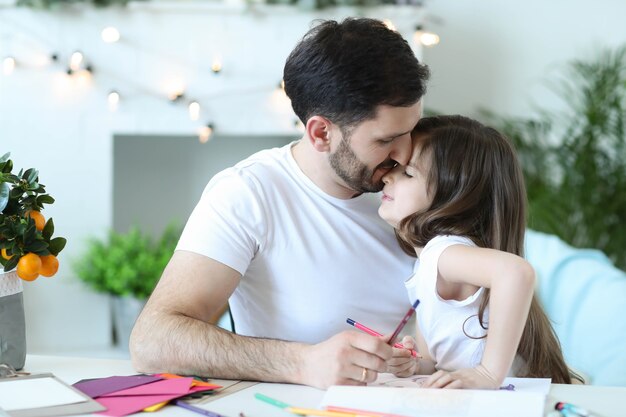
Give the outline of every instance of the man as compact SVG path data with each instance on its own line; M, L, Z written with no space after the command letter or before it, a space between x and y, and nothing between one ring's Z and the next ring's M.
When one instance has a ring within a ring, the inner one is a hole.
M411 273L413 261L401 253L391 229L376 215L380 199L374 194L382 189L382 176L398 163L405 164L410 156L410 133L419 119L428 70L418 62L406 41L379 21L370 19L347 19L341 23L327 20L309 31L288 57L284 71L285 89L295 112L306 127L303 139L286 147L262 151L215 176L208 184L181 237L177 249L133 330L130 346L133 364L139 372L164 371L232 379L243 379L304 384L324 388L334 384L361 384L375 380L378 372L386 371L385 361L392 356L392 348L381 339L347 329L346 318L351 317L383 332L390 333L409 307L403 282ZM237 333L229 333L206 322L229 301Z

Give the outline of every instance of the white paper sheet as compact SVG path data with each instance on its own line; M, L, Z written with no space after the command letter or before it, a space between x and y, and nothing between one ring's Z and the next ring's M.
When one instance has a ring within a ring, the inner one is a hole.
M504 385L513 384L516 390L447 390L418 388L424 378L419 376L408 378L397 378L389 374L382 374L376 382L365 387L337 386L329 387L320 406L334 406L396 414L405 416L426 417L543 417L546 396L550 389L550 379L506 378Z
M5 380L0 385L0 408L9 411L63 405L85 402L86 399L69 387L53 377L46 377L42 378Z
M549 393L551 384L551 378L522 378L508 377L503 381L503 386L507 386L510 384L514 386L514 391L529 392L534 392L546 395ZM417 375L406 378L401 378L395 377L393 374L385 373L384 374L380 374L375 382L368 384L368 386L404 387L420 388L423 380L429 376Z
M408 416L425 417L543 417L545 396L539 393L527 392L495 391L463 390L449 390L414 388L370 387L334 386L328 389L322 401L322 408L329 405Z

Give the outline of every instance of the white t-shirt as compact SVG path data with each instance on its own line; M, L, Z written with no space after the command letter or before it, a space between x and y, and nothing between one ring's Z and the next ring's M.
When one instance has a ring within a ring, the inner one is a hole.
M419 327L437 369L449 371L475 367L480 364L484 352L487 330L481 326L478 316L479 308L483 298L484 288L479 288L473 295L461 301L441 299L436 289L439 257L445 249L453 245L477 246L470 238L458 236L446 235L433 238L426 244L414 266L414 273L405 283L411 303L418 299L420 303L416 310L416 316ZM517 355L508 376L514 376L523 367L523 360ZM488 327L489 308L487 305L483 317L484 327Z
M243 335L316 343L344 330L354 330L345 321L349 317L383 333L391 333L409 306L403 282L410 273L414 259L404 254L395 239L392 228L379 218L377 211L380 200L376 194L364 194L355 198L344 200L329 196L317 187L300 169L292 156L291 144L284 147L261 151L216 175L209 183L186 225L177 248L210 257L240 272L242 279L229 301L237 333Z

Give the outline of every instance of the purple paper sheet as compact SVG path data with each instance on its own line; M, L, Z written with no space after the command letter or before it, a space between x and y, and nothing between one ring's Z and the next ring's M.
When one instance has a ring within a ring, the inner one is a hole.
M77 382L73 386L79 390L92 398L94 398L118 391L142 385L164 379L163 378L149 375L135 375L133 376L115 376L104 378Z

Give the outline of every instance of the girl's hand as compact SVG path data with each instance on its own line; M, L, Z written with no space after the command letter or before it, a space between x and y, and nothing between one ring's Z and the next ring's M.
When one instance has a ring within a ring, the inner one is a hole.
M419 369L419 357L413 357L409 349L416 350L416 342L411 336L405 336L401 342L404 346L404 349L394 348L392 358L387 360L387 371L393 374L397 377L407 377L416 374Z
M425 380L422 386L424 388L445 388L486 389L498 389L500 384L483 365L479 365L475 368L468 368L450 372L439 370Z

